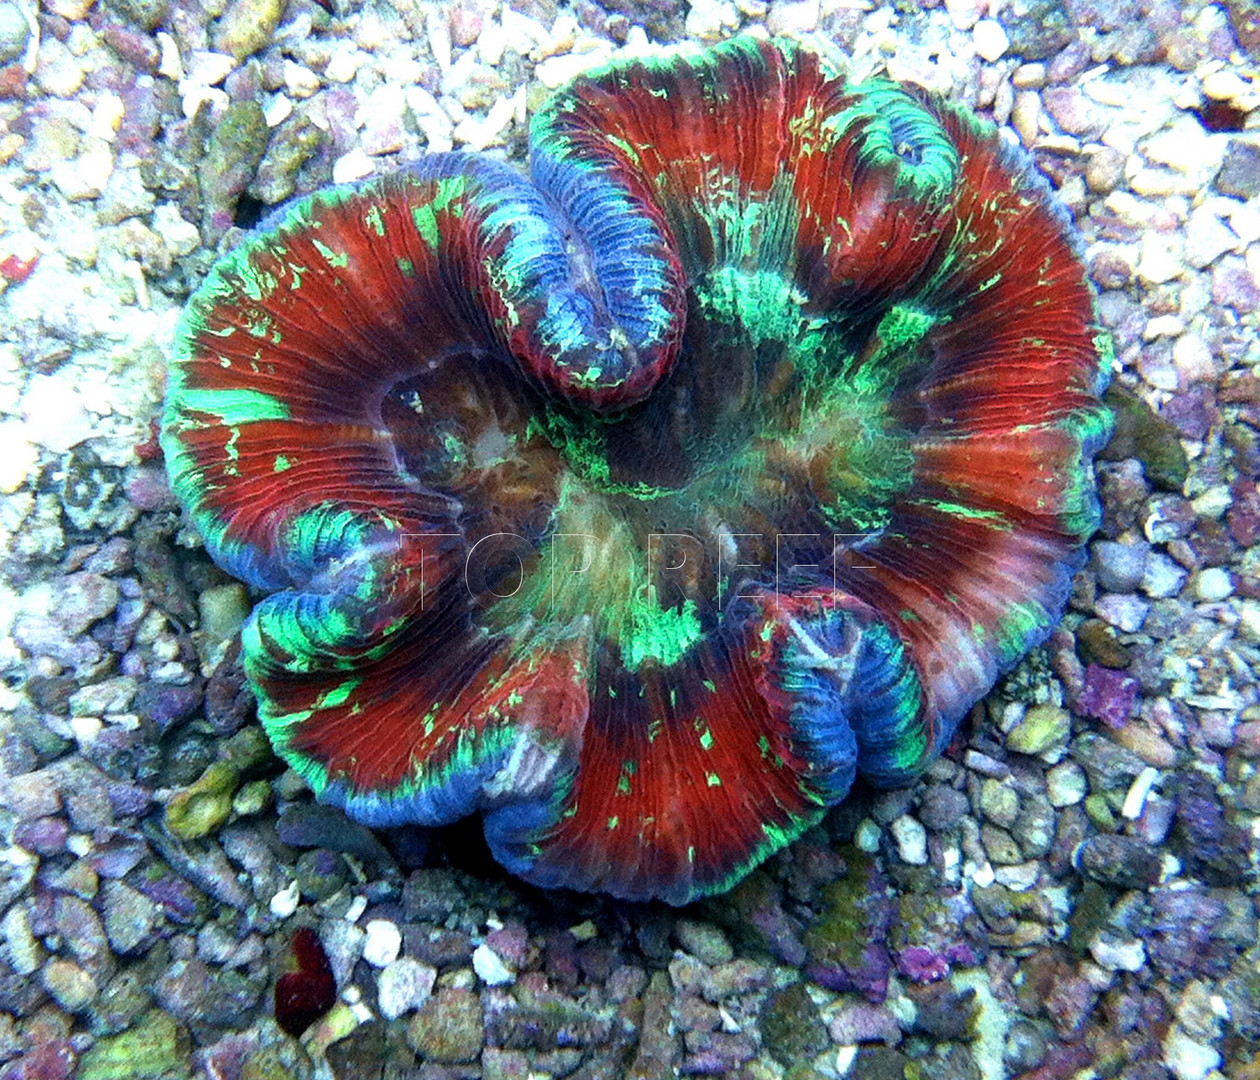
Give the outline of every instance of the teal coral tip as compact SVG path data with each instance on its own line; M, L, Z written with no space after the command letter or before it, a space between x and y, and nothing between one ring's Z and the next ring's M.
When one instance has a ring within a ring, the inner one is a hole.
M272 744L322 798L370 825L442 824L479 811L495 857L532 882L681 904L725 889L844 799L858 776L882 787L912 782L945 746L968 709L1056 624L1098 513L1091 463L1111 424L1098 398L1107 376L1086 277L1048 189L990 128L938 97L883 81L848 85L804 48L743 38L716 47L615 62L560 89L533 121L529 175L475 155L432 155L410 171L318 192L280 211L216 265L188 305L172 357L162 442L174 488L221 566L266 593L243 629L243 660Z

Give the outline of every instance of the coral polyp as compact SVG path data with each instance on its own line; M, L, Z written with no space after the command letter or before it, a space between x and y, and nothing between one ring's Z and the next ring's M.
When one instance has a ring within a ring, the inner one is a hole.
M323 799L369 825L440 824L480 811L491 850L508 869L535 883L680 903L724 890L844 799L858 774L877 785L908 784L943 750L967 710L1056 623L1098 514L1090 461L1110 429L1098 397L1106 377L1086 276L1047 188L989 126L938 97L882 81L848 85L807 50L740 38L711 49L614 63L563 88L533 120L529 176L480 156L434 155L410 171L318 192L283 210L216 265L187 308L172 361L163 442L173 483L220 566L267 594L243 628L243 659L273 745Z

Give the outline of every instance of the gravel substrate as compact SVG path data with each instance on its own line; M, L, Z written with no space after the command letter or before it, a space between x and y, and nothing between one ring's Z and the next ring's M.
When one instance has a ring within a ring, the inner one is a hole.
M1260 1075L1260 968L1256 900L1260 838L1260 104L1260 14L1254 5L1152 0L959 0L925 3L582 0L332 2L331 12L307 0L0 0L0 1080L269 1080L280 1077L411 1080L721 1076L762 1080L829 1078L1252 1080ZM1028 148L1074 216L1116 350L1117 435L1098 467L1106 517L1061 627L977 709L956 743L915 789L855 797L727 896L682 910L538 891L504 875L483 851L476 822L437 832L371 832L322 807L270 756L232 644L250 599L208 561L172 503L154 438L168 342L186 297L237 230L288 197L455 147L520 158L529 114L547 92L590 64L658 42L720 40L742 29L798 36L856 75L882 71L947 93L992 117ZM276 979L300 967L291 943L303 927L319 934L337 1002L299 1041L273 1018Z

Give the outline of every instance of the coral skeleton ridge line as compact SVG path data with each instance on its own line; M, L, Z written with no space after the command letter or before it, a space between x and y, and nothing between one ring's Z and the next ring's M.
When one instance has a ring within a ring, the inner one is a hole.
M410 171L317 192L282 210L218 263L187 306L173 358L162 441L174 487L220 566L265 593L242 632L245 666L273 745L323 799L369 825L442 824L479 811L494 856L530 882L680 903L724 890L845 797L858 774L878 786L909 783L942 749L969 708L1056 624L1098 513L1091 463L1111 424L1099 400L1108 359L1066 219L1022 157L962 108L887 81L847 85L808 50L744 37L707 50L613 63L562 88L533 120L529 174L476 155L432 155Z

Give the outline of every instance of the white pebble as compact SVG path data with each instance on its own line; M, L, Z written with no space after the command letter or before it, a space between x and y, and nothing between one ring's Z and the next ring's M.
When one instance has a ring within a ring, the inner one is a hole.
M24 426L21 422L0 423L0 493L11 494L17 491L23 484L29 471L39 460L39 450L26 438Z
M371 158L360 148L356 147L340 157L334 162L332 170L332 178L335 184L349 183L367 176L373 171L374 166Z
M1149 319L1143 331L1143 338L1147 341L1153 341L1162 337L1175 337L1183 332L1185 328L1181 319L1176 314L1165 314Z
M373 58L374 65L385 82L405 87L426 78L426 66L408 54L388 53Z
M430 92L419 86L410 86L405 89L406 101L427 143L427 149L431 152L446 152L452 149L454 124L449 116Z
M1207 132L1196 119L1184 115L1163 132L1151 137L1143 146L1143 155L1149 162L1168 166L1180 173L1198 178L1219 168L1225 151L1225 143L1220 137Z
M506 37L502 24L497 20L488 17L484 22L477 43L477 48L483 63L491 67L495 67L500 63L506 44Z
M76 741L81 748L90 746L99 735L104 725L100 718L94 717L81 716L70 718L71 729Z
M419 117L437 116L449 120L438 101L431 92L421 86L407 86L404 91L408 107Z
M1213 100L1230 101L1241 97L1245 94L1247 87L1243 80L1235 72L1228 70L1221 70L1212 73L1203 79L1202 88L1205 97Z
M369 52L375 52L394 40L395 30L369 8L360 18L354 30L354 40L360 47Z
M474 85L474 81L485 76L484 70L480 68L473 52L469 51L462 55L442 78L440 87L442 106L456 123L485 106L485 91Z
M1153 168L1145 167L1138 170L1130 179L1129 186L1132 190L1140 195L1162 199L1172 195L1193 195L1198 189L1198 183L1194 178L1185 176L1167 168Z
M1108 195L1104 205L1125 224L1137 228L1142 228L1148 225L1158 210L1157 206L1149 201L1135 198L1132 194L1126 191L1117 190Z
M1238 630L1243 639L1253 644L1260 643L1260 601L1248 598L1241 601L1238 606L1238 613L1239 619Z
M365 925L366 937L363 949L363 959L374 967L384 968L394 962L398 957L402 943L401 933L396 925L391 921L383 919L371 919Z
M1100 104L1116 108L1124 108L1130 103L1132 96L1132 89L1128 84L1103 78L1097 78L1081 84L1081 89L1085 96Z
M83 20L92 6L92 0L51 0L47 5L53 13L71 21Z
M208 105L212 113L221 113L227 109L230 100L223 90L198 83L186 82L180 85L184 88L181 100L181 107L184 117L191 120L203 106Z
M1152 284L1161 284L1179 277L1183 271L1181 258L1182 250L1182 239L1176 234L1170 233L1148 232L1143 239L1142 252L1137 268L1138 275L1146 282Z
M1209 567L1197 572L1194 581L1195 594L1198 600L1205 602L1219 602L1226 599L1234 593L1234 587L1229 573L1226 569L1219 567Z
M186 82L207 86L215 86L222 82L235 67L236 63L233 57L226 54L204 50L197 50L190 54L186 77Z
M1146 766L1131 785L1127 793L1121 809L1122 816L1129 820L1137 820L1142 814L1149 794L1159 775L1158 771L1152 767Z
M78 387L72 384L73 373L64 368L55 374L32 376L22 397L21 406L25 421L25 434L29 440L55 453L65 453L72 447L91 437L95 433L96 424L88 414Z
M1022 142L1026 147L1031 147L1038 136L1040 128L1041 107L1039 95L1034 91L1020 91L1015 97L1010 117L1010 122L1019 135Z
M1249 200L1244 203L1239 203L1234 200L1230 200L1233 205L1230 209L1228 215L1230 227L1244 244L1253 244L1260 240L1260 206L1256 205L1256 200Z
M314 95L320 88L320 78L311 69L286 58L283 63L282 72L286 89L291 96L300 99L305 99Z
M797 35L811 33L817 28L821 13L819 0L778 0L770 6L766 21L767 28L771 34L784 35Z
M385 1020L394 1020L408 1012L419 1010L429 999L437 974L434 968L410 957L400 957L382 969L377 981L379 1010Z
M1187 385L1195 381L1213 378L1215 373L1211 349L1198 333L1181 334L1173 345L1173 362L1181 377Z
M863 29L865 34L872 38L878 38L892 27L897 18L897 14L892 5L881 5L866 15L863 21ZM975 24L974 18L961 29L968 29ZM974 0L963 0L964 3L971 4Z
M1151 606L1134 595L1103 593L1097 597L1095 604L1096 614L1117 629L1127 633L1139 632Z
M1142 942L1135 937L1104 933L1097 934L1088 945L1090 954L1099 965L1109 971L1119 971L1136 972L1141 970L1146 962L1146 951Z
M184 77L184 71L177 44L172 36L165 32L157 32L156 37L160 50L158 74L174 81L181 81Z
M620 51L620 55L625 58L641 58L653 53L653 47L642 25L634 24L629 29L626 40Z
M723 34L724 29L732 29L739 25L740 19L738 11L733 4L722 0L693 0L685 20L685 32L689 37L712 41L718 40Z
M277 93L270 96L265 102L263 110L264 119L268 128L276 127L291 115L293 111L292 101L282 93Z
M569 12L561 12L557 17L546 40L533 53L535 59L542 60L568 51L573 48L576 42L579 25L573 14Z
M955 27L961 30L971 29L976 23L983 6L975 0L945 0L945 7ZM868 29L873 16L868 16ZM892 8L889 4L887 8L891 16ZM876 15L885 9L877 9Z
M881 832L879 825L870 818L864 818L859 824L856 831L854 841L855 845L861 850L868 853L874 853L878 851Z
M1160 552L1152 552L1148 557L1143 573L1142 591L1151 598L1169 598L1179 594L1187 576L1187 572L1170 558Z
M189 254L200 245L200 234L197 226L182 218L178 208L174 203L162 203L154 210L151 221L152 230L163 238L169 250L178 257Z
M102 193L114 168L114 158L109 143L98 139L85 140L86 148L75 160L56 162L50 173L52 180L67 200L77 201L95 198Z
M325 77L331 81L339 83L348 83L354 79L361 63L362 55L356 48L340 48L333 54L324 70Z
M39 60L35 73L35 84L49 95L70 99L82 86L86 74L83 66L69 48L54 37L46 37L41 42Z
M438 66L444 71L450 68L452 61L452 45L449 28L448 15L444 7L434 7L429 12L427 23L428 37L431 51Z
M995 868L994 875L997 883L1016 892L1028 891L1036 884L1039 873L1039 864L1035 862L1027 862L1022 864L1008 865Z
M404 138L403 119L406 107L405 91L402 87L386 83L371 92L356 112L356 121L363 130L361 138L365 152L372 154L390 153L400 149Z
M449 152L453 147L453 126L448 120L444 121L431 117L419 117L416 121L425 138L427 150L432 153L438 153Z
M513 42L517 52L523 54L541 46L547 41L550 35L545 26L535 18L522 14L504 3L501 13L502 27L507 41Z
M517 97L525 92L523 87L516 94L510 97L500 96L491 107L484 119L480 120L469 117L456 126L453 135L456 143L465 143L471 151L480 151L497 142L512 119L517 107Z
M991 63L1002 57L1011 43L1006 32L998 21L986 18L978 21L973 30L973 43L977 54L983 59Z
M1191 504L1196 514L1202 517L1208 517L1217 518L1226 513L1233 504L1233 497L1229 485L1222 483L1214 485L1193 499Z
M278 918L286 918L290 916L296 911L300 901L300 891L298 885L295 881L275 894L271 899L269 906L270 912Z
M111 91L104 91L93 109L91 126L88 134L112 143L118 131L125 114L125 106L121 96Z
M1012 74L1012 85L1018 90L1031 89L1035 90L1040 89L1045 85L1046 75L1046 65L1040 61L1022 63Z
M551 89L560 87L578 75L606 60L609 54L606 50L596 52L560 54L545 60L535 67L535 75L543 85Z
M511 984L515 979L515 975L504 963L497 953L484 943L475 948L472 958L473 968L479 978L488 986L499 986Z
M892 822L890 830L897 845L899 854L903 861L911 865L924 865L928 861L926 828L916 819L908 815L903 815Z
M1179 1080L1205 1080L1211 1072L1222 1064L1222 1056L1213 1047L1200 1043L1189 1035L1179 1026L1174 1026L1163 1041L1164 1061Z
M40 947L31 930L29 917L24 907L16 904L8 909L0 923L0 932L5 940L10 964L19 975L28 976L37 971L41 962Z
M122 274L132 285L135 292L137 306L143 310L149 310L151 306L151 298L143 268L140 262L135 259L128 259L122 265L121 270Z
M1059 808L1080 803L1088 792L1088 781L1083 769L1073 761L1065 761L1049 770L1047 774L1047 795L1052 806Z

